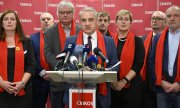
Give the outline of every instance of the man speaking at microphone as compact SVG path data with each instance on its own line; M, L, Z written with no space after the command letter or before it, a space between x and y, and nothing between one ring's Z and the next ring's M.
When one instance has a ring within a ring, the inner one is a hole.
M66 42L65 46L66 48L69 43L73 43L77 45L82 45L89 44L90 49L93 54L93 49L97 47L100 49L101 49L102 54L106 56L109 61L106 65L105 63L105 67L110 67L114 65L118 62L118 59L116 55L116 47L114 42L112 38L111 37L103 36L97 29L97 13L95 9L91 7L85 7L79 12L79 16L80 20L81 30L78 35L66 38ZM104 83L98 84L96 96L96 108L109 108L111 103L111 97L110 88L110 84L105 82ZM102 62L102 61L98 56L98 64L101 64ZM119 70L118 69L118 67L116 67L112 69L115 71Z

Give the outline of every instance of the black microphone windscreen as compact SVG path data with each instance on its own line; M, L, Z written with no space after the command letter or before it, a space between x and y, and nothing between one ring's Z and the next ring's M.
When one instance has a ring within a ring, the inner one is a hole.
M94 48L93 52L95 53L93 54L99 55L99 51L100 52L102 51L98 48Z

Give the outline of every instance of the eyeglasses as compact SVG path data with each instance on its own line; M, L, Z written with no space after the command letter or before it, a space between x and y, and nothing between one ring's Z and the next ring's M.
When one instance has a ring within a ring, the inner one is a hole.
M58 13L63 15L64 14L70 14L74 11L58 11Z
M165 20L162 18L156 17L152 17L151 20L154 21L154 20L156 21Z

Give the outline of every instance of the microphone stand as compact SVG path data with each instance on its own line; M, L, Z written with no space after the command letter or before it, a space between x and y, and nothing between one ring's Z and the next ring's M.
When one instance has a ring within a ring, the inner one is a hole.
M104 65L104 63L106 62L102 61L100 71L104 71L105 70Z

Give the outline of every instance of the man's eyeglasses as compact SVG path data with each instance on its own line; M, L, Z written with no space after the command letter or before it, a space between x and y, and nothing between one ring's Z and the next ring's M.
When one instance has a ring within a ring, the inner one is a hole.
M162 18L156 17L152 17L151 20L154 21L154 20L156 21L165 20Z
M58 11L58 13L63 15L64 14L70 14L74 11Z

